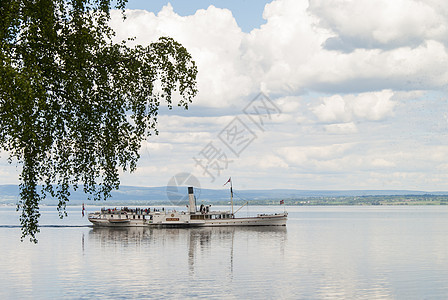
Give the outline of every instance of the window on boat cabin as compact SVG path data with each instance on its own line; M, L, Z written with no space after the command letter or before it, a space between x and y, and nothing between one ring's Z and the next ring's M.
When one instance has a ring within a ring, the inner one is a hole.
M135 219L135 215L133 215L133 219Z

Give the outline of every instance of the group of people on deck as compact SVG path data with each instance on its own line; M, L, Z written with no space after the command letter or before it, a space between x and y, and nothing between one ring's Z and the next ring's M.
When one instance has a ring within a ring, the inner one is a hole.
M117 209L117 208L110 209L102 208L101 211L104 212L112 213L117 212L121 213L121 212L137 214L141 215L144 214L149 214L152 210L152 212L165 211L165 208L160 208L162 209L157 208L153 208L151 211L151 208L144 208L146 209L141 208L137 208L133 209L126 207L122 207L121 209Z

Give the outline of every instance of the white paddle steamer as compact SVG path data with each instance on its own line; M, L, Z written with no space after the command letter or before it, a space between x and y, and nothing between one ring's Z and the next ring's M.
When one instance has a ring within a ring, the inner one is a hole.
M193 187L188 187L189 203L187 211L178 211L174 210L168 211L164 209L130 209L125 207L120 209L102 209L87 216L89 220L94 226L113 227L200 227L223 226L285 226L288 214L287 212L271 214L259 214L253 217L236 217L233 211L233 192L231 192L232 211L212 211L210 205L201 205L198 208L194 194Z

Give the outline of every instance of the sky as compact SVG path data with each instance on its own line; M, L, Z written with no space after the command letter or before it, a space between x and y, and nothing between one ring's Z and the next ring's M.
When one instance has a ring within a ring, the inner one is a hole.
M142 146L137 172L121 174L122 185L151 186L164 186L174 179L177 183L195 178L203 188L221 188L230 176L236 189L270 189L285 188L319 190L403 189L433 191L448 191L448 108L446 104L448 76L448 4L443 0L358 0L188 1L156 1L130 0L124 21L119 11L112 12L111 26L115 29L117 41L135 36L135 44L147 45L162 36L171 36L187 48L198 66L198 94L188 110L162 108L158 122L159 135L148 139ZM0 179L6 183L17 183L18 173L13 164L0 170Z

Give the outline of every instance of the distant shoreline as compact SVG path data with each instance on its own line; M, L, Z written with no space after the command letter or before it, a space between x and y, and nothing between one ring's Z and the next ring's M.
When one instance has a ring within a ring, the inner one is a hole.
M284 200L286 205L310 206L323 205L443 205L448 204L448 191L435 191L431 192L414 190L313 190L291 189L273 189L239 190L234 188L233 192L235 205L241 205L248 201L250 205L274 205L279 204L280 200ZM128 206L169 205L186 203L187 187L183 186L167 187L169 186L152 187L120 186L119 190L111 191L111 197L107 201L95 202L87 200L88 196L84 192L81 186L76 191L70 188L70 201L66 204L70 206L84 204L99 206ZM223 188L217 189L195 188L195 193L198 204L204 203L208 204L227 205L230 201L230 189ZM18 185L0 185L0 205L15 205L19 201L20 189ZM41 201L41 205L57 205L58 200L50 198Z
M329 197L322 197L284 198L252 200L234 200L234 206L240 206L248 202L248 205L267 206L271 206L280 205L280 200L284 200L286 206L370 206L387 205L391 206L404 205L448 205L448 195L381 195L379 196L363 196L355 197L351 196ZM81 200L77 199L68 202L66 206L78 206L83 204L91 206L106 206L110 207L121 206L184 206L187 204L182 202L177 204L166 200L117 200L111 199L104 201ZM197 199L198 205L202 203L208 203L214 205L226 206L230 204L230 200L223 200ZM15 206L18 200L8 199L0 200L0 205L5 206ZM45 200L41 202L41 206L57 206L57 200Z

